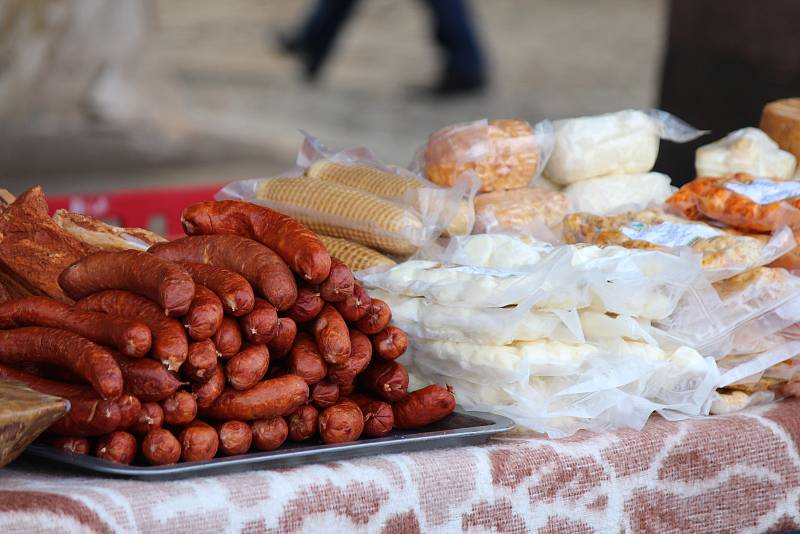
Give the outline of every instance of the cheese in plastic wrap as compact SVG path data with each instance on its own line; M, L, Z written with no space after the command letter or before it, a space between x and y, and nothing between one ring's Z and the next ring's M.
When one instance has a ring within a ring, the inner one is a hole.
M708 279L714 281L725 279L755 267L766 265L779 259L794 249L796 244L793 234L788 228L781 228L772 235L746 235L726 229L711 226L703 222L692 222L654 209L624 213L614 216L601 216L584 213L571 214L565 218L562 229L564 240L568 243L590 243L602 246L617 245L632 248L672 251L687 247L702 255L702 267Z
M700 177L681 187L667 202L669 209L687 218L696 220L706 218L746 231L759 232L772 232L783 226L788 226L793 229L800 229L800 182L780 180L740 173L719 177Z
M521 342L506 346L485 346L447 341L414 340L408 355L402 357L412 373L418 379L449 383L454 387L460 404L469 410L484 410L508 416L522 426L556 437L568 436L582 429L600 432L621 427L641 429L651 414L656 411L673 419L707 413L709 400L719 376L713 361L688 348L682 348L670 353L644 343L620 342L619 346L609 349L590 344L574 344L552 341Z
M406 262L384 271L360 273L360 278L365 286L408 297L425 297L438 304L477 307L500 307L523 304L532 308L569 310L590 307L600 311L652 319L664 318L670 314L680 298L698 278L702 278L698 258L693 255L678 256L656 251L631 250L620 247L570 246L551 247L538 244L530 245L519 239L507 236L482 235L451 239L449 248L436 260L415 260ZM473 247L476 240L481 243L491 242L496 246L487 254L488 247Z
M498 191L476 195L474 200L475 212L475 233L483 233L506 232L530 235L535 235L543 229L551 229L560 225L569 208L569 201L564 193L535 188L524 187L518 189Z
M603 176L647 173L653 169L658 153L661 138L685 143L703 134L675 117L662 111L623 110L613 113L554 121L555 133L555 142L552 154L544 171L545 177L556 184L567 185L591 178Z
M785 180L789 180L794 177L796 166L796 159L791 153L781 150L776 142L771 139L766 133L757 128L748 127L732 132L722 139L696 149L695 164L697 176L706 177L723 176L735 173L743 173Z
M571 212L584 212L595 215L612 215L631 210L641 210L649 207L663 204L677 189L670 185L671 181L669 177L660 173L617 175L589 179L571 184L563 191L569 201Z

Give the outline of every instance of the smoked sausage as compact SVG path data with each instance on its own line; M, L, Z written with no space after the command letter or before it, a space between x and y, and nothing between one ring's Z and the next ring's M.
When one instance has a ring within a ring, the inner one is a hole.
M319 416L319 433L322 440L326 443L340 443L354 441L358 439L362 433L364 428L364 418L357 404L348 400L344 400L324 410Z
M41 327L23 327L14 330L0 331L0 363L15 364L28 362L54 365L67 368L92 385L103 398L116 400L123 392L123 374L110 351L76 334L63 330Z
M87 455L90 450L90 445L89 440L83 437L59 437L50 441L51 446L72 454Z
M248 314L239 319L242 331L249 342L255 344L263 344L267 343L274 338L277 333L277 328L278 318L276 309L270 303L257 298L253 310Z
M181 445L177 438L169 431L162 428L158 428L153 430L146 435L142 442L142 454L151 465L168 465L177 463L181 456Z
M348 359L351 349L350 339L347 325L342 317L331 304L326 304L315 320L313 328L315 338L320 352L325 361L332 364L342 364Z
M263 381L246 391L239 391L232 389L226 389L218 399L209 408L200 410L201 416L216 420L249 420L269 418L288 415L301 405L307 402L309 393L308 386L302 378L292 375L286 375Z
M127 290L145 297L159 304L168 316L175 317L185 315L190 307L195 291L195 285L190 275L178 265L142 251L134 250L102 251L85 256L62 271L58 280L59 284L68 296L76 300L81 299L91 294L110 289Z
M283 260L270 249L254 240L234 235L207 235L205 236L191 236L153 245L148 251L163 259L171 261L185 261L208 264L237 272L243 276L257 292L279 310L287 310L294 302L297 295L297 286L293 275Z
M322 381L310 387L310 400L317 408L324 409L336 404L339 399L339 387L337 383L328 381Z
M236 390L245 390L250 388L263 379L267 371L269 364L269 352L265 345L248 345L234 357L227 361L225 365L225 372L229 384Z
M197 285L204 285L218 296L226 313L236 316L244 315L250 312L254 304L254 293L252 287L243 276L234 271L202 263L180 262L178 264L190 274Z
M276 252L294 272L309 283L318 284L328 277L331 267L331 259L325 247L317 235L295 219L265 207L248 202L232 200L199 202L185 208L182 214L182 224L187 235L210 234L234 234L257 240Z
M403 365L393 361L377 360L373 360L364 372L359 375L359 383L370 393L388 402L394 402L399 400L406 396L409 382L408 372Z
M145 402L141 404L141 409L138 421L128 430L133 434L142 436L154 429L162 427L164 420L164 413L162 408L157 402Z
M195 295L187 313L183 319L185 328L187 329L189 337L197 341L205 340L213 336L219 328L224 312L222 304L220 300L216 294L206 287L199 284L195 286Z
M288 426L283 417L276 417L267 419L258 419L251 422L253 445L256 449L263 451L268 451L276 449L284 443L288 436Z
M144 356L151 348L151 333L146 324L106 314L77 308L46 297L32 296L21 299L0 303L0 328L13 328L23 326L38 326L68 330L98 344L114 347L123 354L134 357Z
M104 460L122 464L129 465L135 457L137 450L137 443L135 437L129 433L124 431L118 431L98 438L95 455L99 458Z
M251 447L253 437L250 425L242 421L233 420L224 423L218 427L219 445L219 449L225 456L237 455L246 453Z
M288 365L288 372L293 375L303 378L307 384L312 385L324 379L327 373L327 366L313 339L302 331L296 337L294 345L291 350Z
M141 411L141 403L139 399L134 396L125 394L115 401L120 409L120 422L116 430L127 430L138 422Z
M298 290L298 295L296 300L292 307L286 312L288 317L298 323L302 323L314 319L321 311L325 303L318 291L307 287L300 287Z
M343 301L353 295L354 287L354 279L351 271L345 264L336 258L331 257L331 267L329 275L320 285L320 295L325 301L333 303Z
M444 387L437 384L433 384L410 393L405 398L393 404L394 426L399 429L414 429L422 427L442 419L454 411L456 403L451 387Z
M242 339L239 325L235 319L225 316L219 328L213 339L214 344L221 357L226 358L232 357L240 351L242 344Z
M288 437L291 441L300 442L311 438L318 433L318 409L308 404L299 407L298 409L288 416Z
M161 401L173 395L182 383L159 362L149 359L135 359L116 354L114 357L122 372L126 391L146 402Z
M270 354L272 360L281 360L290 352L297 334L297 327L295 322L291 318L283 317L278 319L277 331L275 337L267 343Z
M177 391L174 395L163 401L162 406L164 413L164 420L165 424L175 426L183 426L188 424L194 420L197 414L198 408L196 401L192 394L186 391Z
M200 461L212 459L217 453L219 446L219 437L216 430L209 425L201 421L197 421L182 430L179 436L179 440L182 449L181 458L185 461Z
M217 350L212 341L208 340L192 343L189 347L187 359L181 370L184 376L194 383L204 383L210 379L218 364Z
M358 394L353 394L348 398L358 404L364 416L364 435L372 437L378 437L386 434L391 431L394 425L394 417L392 407L389 403L372 399L366 396Z
M208 381L202 384L192 384L192 391L196 399L198 408L209 408L214 402L223 392L225 388L225 374L221 365L217 365Z
M388 326L376 334L372 339L372 344L374 349L374 353L379 357L386 360L393 360L398 358L407 350L408 344L408 336L400 329L393 326Z
M388 326L391 319L391 311L388 305L383 301L379 299L371 299L371 304L364 316L356 322L356 327L362 332L368 335L376 334Z
M188 351L188 342L186 334L180 322L174 319L165 317L162 309L155 303L139 295L120 290L109 290L90 295L75 304L78 308L105 313L140 321L148 326L152 333L152 355L173 371L177 371L186 359Z
M365 289L358 284L354 284L353 294L347 297L342 301L333 304L346 321L354 322L359 320L367 314L371 305L371 299Z
M354 381L357 375L366 369L371 360L372 354L372 345L366 335L354 329L350 329L349 333L351 344L351 349L350 356L343 364L337 365L330 365L328 368L328 378L339 385L350 384Z

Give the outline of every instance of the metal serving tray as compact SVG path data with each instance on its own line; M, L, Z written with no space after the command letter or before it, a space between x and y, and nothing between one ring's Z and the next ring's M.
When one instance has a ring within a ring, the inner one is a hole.
M76 455L42 444L30 445L25 452L26 456L39 458L76 468L109 475L153 480L246 471L251 469L288 467L320 462L328 462L373 455L482 444L495 434L510 430L514 425L513 421L500 415L481 412L455 412L444 419L421 430L413 431L394 431L381 438L362 439L356 442L326 445L319 442L313 444L288 442L278 450L217 458L207 461L187 462L166 466L152 466L122 465L85 455Z

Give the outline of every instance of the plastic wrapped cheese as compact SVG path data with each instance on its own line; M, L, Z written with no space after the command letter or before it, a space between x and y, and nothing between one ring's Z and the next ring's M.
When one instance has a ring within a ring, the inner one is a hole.
M630 210L640 210L655 205L660 205L677 190L670 185L671 179L666 175L658 173L616 175L590 179L574 183L566 188L564 192L569 200L571 212L584 212L596 215L612 215Z
M475 212L475 233L495 232L500 231L534 235L542 229L555 227L559 225L568 211L568 203L567 196L560 192L534 188L525 187L516 189L497 191L477 195L474 200Z
M626 110L613 113L554 121L555 133L555 142L552 154L544 172L546 178L557 184L565 185L595 177L614 175L648 173L653 167L658 153L660 138L678 141L690 141L703 133L676 118L662 111L645 112L636 110Z
M791 153L781 150L776 142L760 129L749 127L732 132L725 137L710 144L698 148L696 152L695 164L697 176L706 177L724 176L733 173L747 173L759 176L782 179L790 179L795 175L796 159Z

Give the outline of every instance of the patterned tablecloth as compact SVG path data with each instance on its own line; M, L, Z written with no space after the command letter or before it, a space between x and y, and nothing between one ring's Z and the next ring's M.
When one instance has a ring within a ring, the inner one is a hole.
M491 531L498 532L779 532L800 526L800 399L729 416L676 422L653 418L642 432L624 431L605 434L584 434L556 441L530 435L513 435L494 439L487 446L392 455L295 468L160 482L146 482L88 477L23 460L0 472L0 533L40 531L157 532L391 532Z

